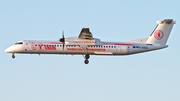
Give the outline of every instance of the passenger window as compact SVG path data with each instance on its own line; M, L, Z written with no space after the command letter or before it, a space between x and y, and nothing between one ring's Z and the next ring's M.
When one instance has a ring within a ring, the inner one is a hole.
M39 44L38 46L40 46Z
M43 46L42 44L41 46Z
M116 48L116 46L113 47Z
M59 47L59 45L56 46Z
M108 48L108 46L105 47Z
M34 45L37 46L37 45L38 44Z
M54 46L53 44L52 47Z
M112 48L114 47L112 46L111 46Z
M45 44L44 47L46 46Z

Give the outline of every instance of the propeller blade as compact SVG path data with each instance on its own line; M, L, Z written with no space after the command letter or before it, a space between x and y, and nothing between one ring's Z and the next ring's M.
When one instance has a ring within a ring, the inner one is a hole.
M64 49L64 42L63 44L63 51Z
M62 36L64 40L64 31L63 29Z
M62 32L62 38L59 39L60 42L63 42L63 51L64 49L65 40L64 33L64 29Z
M63 41L63 51L64 49L65 40L64 35L64 29L62 33Z

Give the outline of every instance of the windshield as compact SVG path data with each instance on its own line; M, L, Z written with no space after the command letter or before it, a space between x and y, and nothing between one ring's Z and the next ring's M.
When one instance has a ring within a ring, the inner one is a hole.
M15 43L15 45L19 45L24 43L22 42L19 42Z

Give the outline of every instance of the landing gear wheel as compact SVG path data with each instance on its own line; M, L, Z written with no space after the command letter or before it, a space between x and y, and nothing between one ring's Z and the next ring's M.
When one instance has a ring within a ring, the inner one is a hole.
M85 58L88 59L90 58L90 55L88 54L86 54Z
M90 63L88 62L90 61L86 59L84 62L86 64Z
M15 55L12 55L13 60L15 57Z

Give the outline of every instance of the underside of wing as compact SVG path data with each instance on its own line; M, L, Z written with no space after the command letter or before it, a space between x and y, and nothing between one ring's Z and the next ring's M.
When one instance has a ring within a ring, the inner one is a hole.
M99 54L100 55L104 55L102 54L106 55L110 55L114 53L111 52L93 52L98 55Z
M81 32L78 37L78 38L82 39L86 39L93 40L92 34L89 30L89 28L83 28L81 31Z

